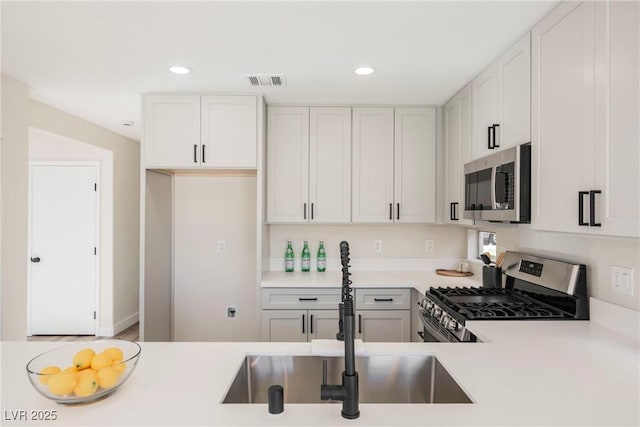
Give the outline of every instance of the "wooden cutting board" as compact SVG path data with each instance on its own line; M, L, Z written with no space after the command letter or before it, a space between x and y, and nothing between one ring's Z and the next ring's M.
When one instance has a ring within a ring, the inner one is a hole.
M455 270L439 269L437 269L436 272L438 275L454 277L463 277L472 276L473 274L474 273L468 272L463 272Z

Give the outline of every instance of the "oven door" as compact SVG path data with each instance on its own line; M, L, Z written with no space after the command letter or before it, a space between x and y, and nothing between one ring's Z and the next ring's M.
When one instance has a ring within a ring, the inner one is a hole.
M425 342L460 342L458 338L454 336L451 332L443 328L442 327L439 322L423 312L419 312L419 315L424 327L422 337Z

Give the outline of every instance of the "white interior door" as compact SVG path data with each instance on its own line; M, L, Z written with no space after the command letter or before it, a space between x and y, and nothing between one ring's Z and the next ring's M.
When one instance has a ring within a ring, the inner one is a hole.
M31 291L30 296L31 334L80 335L95 335L95 319L97 271L97 185L97 167L93 165L33 165L31 179L31 252L30 275Z

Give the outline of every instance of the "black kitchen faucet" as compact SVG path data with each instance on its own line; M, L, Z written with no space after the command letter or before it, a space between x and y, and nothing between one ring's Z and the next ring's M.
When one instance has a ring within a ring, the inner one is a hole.
M349 270L349 243L342 240L340 247L342 270L342 301L339 305L340 318L337 339L345 342L345 369L342 373L342 385L327 385L327 361L323 361L323 383L321 387L321 400L339 400L343 402L342 417L349 419L355 419L359 417L359 405L358 374L355 369L355 347L354 343L355 321L351 283Z

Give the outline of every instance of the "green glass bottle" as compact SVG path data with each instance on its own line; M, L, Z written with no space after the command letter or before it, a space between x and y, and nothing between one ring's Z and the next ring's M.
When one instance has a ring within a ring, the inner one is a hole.
M292 241L288 239L287 243L287 247L285 255L285 272L293 272L294 270L294 252L292 246Z
M308 246L308 241L305 240L304 243L301 258L301 271L305 272L309 272L310 270L310 252Z
M319 247L317 255L317 271L320 272L325 272L326 270L326 254L323 241L321 240L319 244Z

